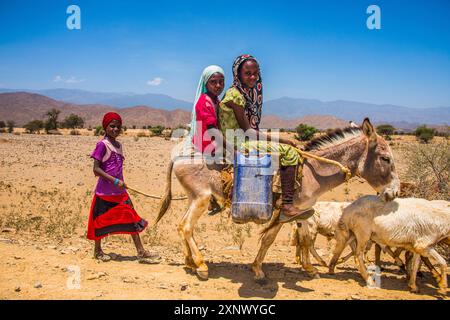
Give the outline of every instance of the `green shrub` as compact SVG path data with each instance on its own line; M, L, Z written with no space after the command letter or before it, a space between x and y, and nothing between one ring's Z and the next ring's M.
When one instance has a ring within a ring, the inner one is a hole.
M386 140L391 140L391 137L389 136L393 135L396 129L391 125L387 124L383 124L376 127L377 134L378 133L384 136Z
M436 134L436 130L432 128L429 128L425 125L416 128L415 133L416 137L422 142L427 143L433 139Z
M102 125L99 125L95 127L94 135L97 136L101 135L105 135L105 132Z
M162 133L165 128L162 126L158 125L153 127L150 126L149 128L150 132L154 135L152 136L161 136Z
M295 138L301 141L307 141L311 139L318 130L315 127L307 125L308 124L301 124L297 126L295 130L297 134Z
M84 126L84 119L79 116L75 114L70 114L69 116L65 118L62 124L63 127L66 128L72 129L83 128Z
M34 134L32 133L38 132L38 133L44 128L44 124L43 121L39 120L33 120L24 125L24 129L25 128L27 133Z
M6 125L7 127L8 133L13 133L15 124L15 122L10 120L11 121L7 121Z

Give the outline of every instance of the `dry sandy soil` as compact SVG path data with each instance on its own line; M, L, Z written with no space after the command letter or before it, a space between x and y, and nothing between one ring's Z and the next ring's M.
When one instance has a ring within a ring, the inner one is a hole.
M149 228L141 234L146 247L158 251L162 257L160 264L146 265L137 263L134 247L129 236L111 236L105 241L104 250L119 255L117 261L102 263L93 259L93 244L85 238L87 219L96 180L92 172L92 162L88 157L99 138L86 131L80 136L60 135L62 136L0 134L0 153L1 157L0 176L0 299L262 299L436 299L436 284L428 271L423 270L424 276L417 281L422 293L412 294L408 292L405 277L385 255L386 270L382 274L382 289L370 289L365 287L352 259L337 268L336 275L328 275L326 268L317 265L321 278L311 278L294 261L294 247L288 246L290 226L284 226L266 258L264 268L269 279L266 285L255 284L249 265L257 252L259 226L254 224L236 225L231 222L227 212L211 217L201 217L195 235L210 268L210 280L201 281L184 270L181 246L176 226L186 207L186 201L175 201L157 229ZM121 138L126 154L124 172L126 182L131 186L156 195L163 194L166 167L170 152L175 143L161 138L136 138L130 132ZM353 179L347 191L344 185L324 195L320 200L350 201L363 194L374 194L373 190L365 182ZM134 204L139 214L150 222L155 219L158 201L131 193ZM320 235L317 244L318 250L328 261L332 244ZM404 159L398 151L405 138L395 137L393 149L401 172ZM80 268L80 287L70 285L74 275L72 268ZM174 182L174 195L183 193L178 183Z

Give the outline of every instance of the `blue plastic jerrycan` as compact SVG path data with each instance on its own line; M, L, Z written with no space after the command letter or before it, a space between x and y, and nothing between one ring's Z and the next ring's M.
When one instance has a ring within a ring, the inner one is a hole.
M271 156L267 154L262 156L259 156L255 154L245 155L238 153L235 158L234 169L234 179L231 210L232 218L235 223L239 223L254 222L258 224L266 223L271 219L273 210L272 195L272 188L273 172L271 166Z

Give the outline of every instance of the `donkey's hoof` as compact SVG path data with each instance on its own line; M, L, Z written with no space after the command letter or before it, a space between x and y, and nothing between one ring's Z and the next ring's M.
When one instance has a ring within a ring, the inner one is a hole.
M263 277L262 278L260 277L255 277L254 279L255 283L256 283L261 286L263 286L267 284L268 282L267 278Z
M416 294L420 292L419 288L416 286L412 287L409 287L409 291L412 293L416 293Z
M440 295L443 296L447 296L447 288L441 288L436 292Z
M209 276L209 274L208 267L204 264L202 264L197 270L196 268L196 273L200 280L208 280Z

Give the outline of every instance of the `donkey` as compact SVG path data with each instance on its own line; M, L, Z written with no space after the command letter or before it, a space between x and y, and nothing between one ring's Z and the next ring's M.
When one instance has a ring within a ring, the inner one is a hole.
M367 117L360 128L350 127L343 129L338 129L333 132L314 139L305 146L305 150L322 157L337 161L351 170L352 175L357 175L365 179L380 195L386 201L392 200L398 195L400 183L396 172L392 153L386 141L378 135ZM186 267L192 269L202 279L208 279L208 268L196 243L193 236L194 227L201 215L207 212L209 202L212 194L219 204L224 203L220 173L217 169L207 165L203 162L195 163L181 159L169 162L166 180L166 189L160 207L156 223L163 217L170 205L171 199L171 176L173 171L188 196L189 206L178 227L179 232L183 240ZM335 166L312 159L306 159L303 167L302 186L301 191L297 190L295 196L295 205L302 210L308 210L313 206L320 195L338 186L346 181L345 173ZM252 265L256 281L264 281L265 275L262 269L262 263L269 248L283 225L278 222L279 210L275 209L273 216L267 227L263 230L260 247L255 260Z

